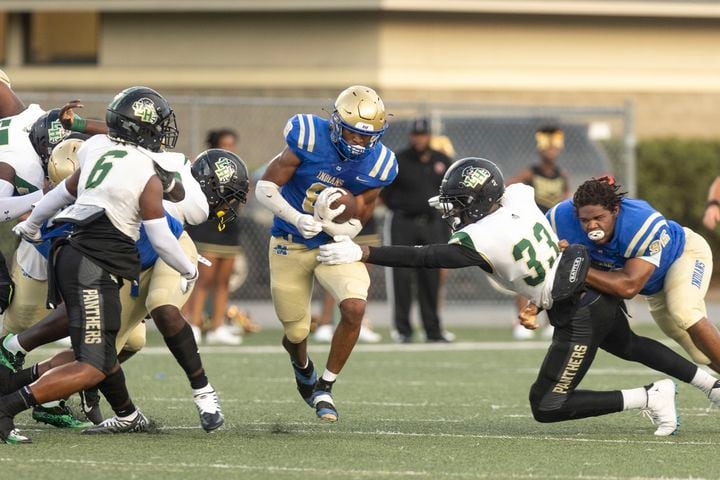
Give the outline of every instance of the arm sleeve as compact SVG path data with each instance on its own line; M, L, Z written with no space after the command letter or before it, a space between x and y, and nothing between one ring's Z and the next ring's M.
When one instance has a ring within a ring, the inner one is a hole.
M158 219L144 220L142 223L144 227L148 238L153 248L162 260L184 277L191 278L195 276L197 269L182 250L178 241L172 233L168 225L166 217L156 218Z
M477 266L488 272L492 272L491 268L480 254L468 248L458 244L435 244L424 246L395 246L369 247L369 254L366 263L395 267L453 268L460 268L472 266Z
M270 181L264 180L259 180L256 185L256 198L260 203L273 212L277 216L291 224L296 225L298 220L302 213L292 207L282 196L278 185Z
M40 201L36 204L27 220L28 225L32 225L38 230L43 222L55 214L60 209L74 202L76 197L69 193L66 187L66 182L65 180L43 196Z
M43 192L39 190L25 195L17 196L13 196L14 188L10 183L4 180L0 180L0 212L1 216L0 221L8 221L16 218L32 210L32 204L40 201L43 196Z

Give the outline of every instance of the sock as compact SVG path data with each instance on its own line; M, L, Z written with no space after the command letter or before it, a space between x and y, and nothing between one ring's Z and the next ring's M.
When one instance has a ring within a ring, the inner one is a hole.
M33 365L32 367L24 369L20 371L10 375L9 381L7 387L7 391L13 391L17 390L34 382L38 378L37 373L37 365Z
M193 388L193 395L199 395L201 394L210 393L214 391L214 389L209 383L203 387L197 389Z
M645 408L648 402L648 398L647 391L645 387L640 387L640 388L621 390L623 401L623 410L636 409L641 408Z
M120 412L116 412L116 415L119 419L124 420L130 421L137 417L138 413L137 409L135 407L131 401L130 405L132 408L132 410L125 414L121 414Z
M202 369L202 364L198 349L197 344L193 335L191 326L185 323L182 329L176 335L169 337L163 337L168 348L174 356L176 360L192 383L193 379L190 375L197 375L197 372Z
M332 372L327 369L326 368L322 375L322 380L323 380L329 383L334 383L337 378L337 374L336 374Z
M196 376L189 379L191 387L193 391L202 389L209 386L209 381L203 369L200 374Z
M708 396L718 380L703 369L698 367L696 372L693 378L690 383L701 390Z
M123 371L120 367L117 371L107 376L103 381L98 384L99 389L105 397L113 410L119 417L124 417L130 414L136 410L129 396Z
M19 354L17 353L25 354L29 353L19 344L18 335L13 334L9 334L5 339L3 343L4 348L14 354Z
M307 357L307 362L305 366L303 367L298 367L300 366L293 361L294 362L292 362L294 366L302 375L306 377L310 377L314 369L314 365L310 359L311 358Z
M9 416L14 417L19 413L38 404L31 390L27 386L10 394L0 397L0 412L4 413Z

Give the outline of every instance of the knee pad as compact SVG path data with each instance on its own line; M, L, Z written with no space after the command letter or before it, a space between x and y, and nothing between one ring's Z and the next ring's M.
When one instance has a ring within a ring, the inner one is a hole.
M145 323L141 321L131 332L122 349L127 351L134 352L138 352L145 346L146 342L146 330Z
M290 342L296 344L301 342L308 337L310 329L310 320L309 315L299 321L287 322L283 322L283 324L285 335Z

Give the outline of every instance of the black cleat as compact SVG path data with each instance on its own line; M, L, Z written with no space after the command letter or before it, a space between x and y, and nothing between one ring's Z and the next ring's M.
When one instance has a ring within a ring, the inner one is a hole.
M81 408L87 419L95 425L100 424L104 418L101 411L100 404L100 397L98 391L95 389L92 389L79 392L81 403Z
M339 416L333 400L331 389L333 384L320 379L315 386L312 396L312 403L316 411L317 416L322 420L328 422L336 422Z

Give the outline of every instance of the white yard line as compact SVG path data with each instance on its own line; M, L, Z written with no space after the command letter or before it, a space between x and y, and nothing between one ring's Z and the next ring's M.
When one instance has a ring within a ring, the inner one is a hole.
M553 479L558 480L571 479L594 480L622 480L626 479L641 480L651 480L658 477L644 477L630 476L626 477L582 475L510 474L506 475L488 474L477 472L458 473L452 472L430 472L419 470L389 470L345 469L269 466L256 465L221 463L185 463L132 462L128 461L117 462L69 459L27 458L20 461L24 464L72 465L117 471L158 470L176 471L186 469L240 471L259 471L279 474L284 473L293 473L310 474L316 477L328 477L332 478L360 476L372 478L387 477L475 478L479 479L496 478L521 479ZM0 463L16 464L19 459L11 457L0 457ZM689 477L663 477L664 480L681 480ZM705 480L699 477L692 477L693 480ZM536 436L531 439L537 440Z

